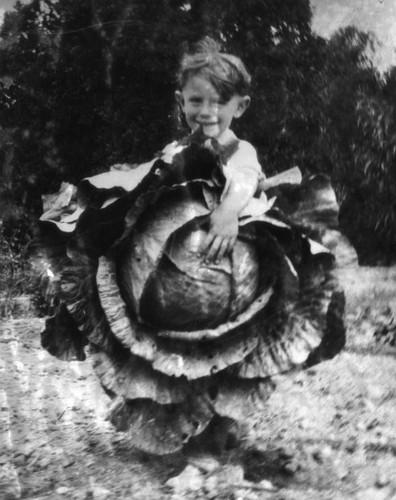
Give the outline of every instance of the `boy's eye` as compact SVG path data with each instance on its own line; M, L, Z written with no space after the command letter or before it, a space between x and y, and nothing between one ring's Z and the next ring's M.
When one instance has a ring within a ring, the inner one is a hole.
M212 101L212 105L218 105L216 106L220 105L221 106L226 104L227 102L227 100L221 97L219 97L217 98Z

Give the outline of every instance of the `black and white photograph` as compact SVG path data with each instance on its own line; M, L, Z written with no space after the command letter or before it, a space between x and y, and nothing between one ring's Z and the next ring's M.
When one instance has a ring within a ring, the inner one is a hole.
M396 1L387 0L0 0L0 500L396 500Z

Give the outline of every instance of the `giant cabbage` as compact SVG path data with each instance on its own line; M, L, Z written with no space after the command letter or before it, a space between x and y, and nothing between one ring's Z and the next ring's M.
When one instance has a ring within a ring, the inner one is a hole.
M130 432L137 447L158 454L174 452L199 435L220 415L241 420L263 410L274 387L272 377L299 367L309 366L338 352L344 343L343 296L333 272L334 257L319 243L323 233L316 221L323 208L306 182L301 188L270 190L271 200L264 196L253 200L241 216L239 234L233 252L217 264L205 262L201 246L208 227L208 216L219 201L224 184L225 152L219 147L210 149L203 143L187 139L176 145L173 152L136 168L116 169L82 181L76 189L64 183L58 196L45 197L45 212L40 220L41 244L54 274L52 308L42 335L43 345L53 354L63 359L83 359L88 355L104 389L111 399L109 418L118 428ZM333 224L336 213L332 204L331 218ZM327 191L331 193L331 186L324 180Z

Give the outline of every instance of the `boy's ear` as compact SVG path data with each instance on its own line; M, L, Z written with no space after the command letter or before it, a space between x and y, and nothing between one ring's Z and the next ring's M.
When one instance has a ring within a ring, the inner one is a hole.
M235 116L235 118L238 118L242 116L249 106L251 101L251 100L250 96L246 95L247 96L241 96L239 99L237 110Z
M183 96L181 91L175 91L175 96L176 102L177 102L179 106L183 107L184 105L184 101Z

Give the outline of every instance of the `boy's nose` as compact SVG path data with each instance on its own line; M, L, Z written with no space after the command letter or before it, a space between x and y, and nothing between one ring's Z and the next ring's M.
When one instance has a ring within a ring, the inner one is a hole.
M209 102L207 103L203 103L201 108L200 111L201 116L210 116L217 113L217 105Z

